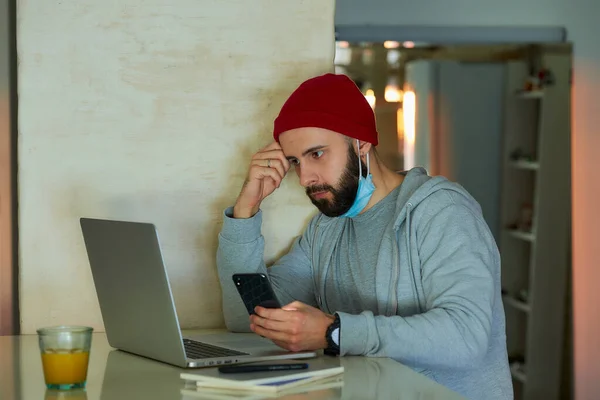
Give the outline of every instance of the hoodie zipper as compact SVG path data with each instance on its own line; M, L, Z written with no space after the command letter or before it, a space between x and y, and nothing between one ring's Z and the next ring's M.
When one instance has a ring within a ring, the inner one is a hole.
M318 307L322 310L322 300L321 291L319 287L320 285L319 276L320 278L320 272L318 269L319 263L315 256L315 251L317 251L315 244L317 241L317 235L320 224L320 216L316 222L313 236L313 240L311 244L312 255L311 256L311 266L313 273L313 283L315 288L317 299L316 297Z
M323 271L319 271L320 261L320 256L318 261L315 256L315 251L318 251L314 245L317 241L317 237L318 231L322 217L320 216L316 223L315 230L313 237L313 243L311 244L312 254L312 261L311 259L313 274L313 281L315 286L316 292L316 299L318 307L323 311L330 313L330 311L326 301L325 291L326 289L326 276L328 269L329 263L326 263L326 266Z
M410 201L407 205L406 228L406 242L408 254L408 266L411 276L413 286L414 294L416 298L417 302L416 301L418 313L423 313L422 304L420 296L417 285L417 282L413 266L413 262L411 248L411 238L410 236L412 219L411 221L411 210L412 204Z
M392 315L397 315L398 311L398 286L400 271L400 261L398 256L399 252L398 247L400 239L398 230L396 230L396 243L394 255L394 263L393 261L394 269L394 273L393 278L391 282L390 292L392 293ZM410 257L410 219L412 203L408 202L406 206L407 208L406 219L405 223L406 229L408 256L409 263L408 267L412 274L412 267Z

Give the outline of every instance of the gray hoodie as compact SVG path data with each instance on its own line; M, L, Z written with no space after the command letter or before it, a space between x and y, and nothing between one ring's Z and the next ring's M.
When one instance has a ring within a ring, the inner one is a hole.
M354 243L357 250L375 246L379 248L374 265L375 283L376 310L348 309L329 310L328 303L342 304L345 300L335 291L326 291L328 274L345 269L340 263L338 239L349 222L347 218L330 218L319 213L312 219L304 233L295 240L290 251L267 270L263 258L264 240L261 234L262 212L249 219L233 219L231 208L226 210L217 253L217 265L223 293L223 308L226 325L232 331L249 331L248 315L231 280L231 274L241 272L267 272L279 299L284 304L297 300L319 308L328 313L338 312L341 323L341 354L392 358L424 374L470 399L513 399L513 392L506 347L505 320L500 287L500 256L493 237L483 218L479 204L461 186L442 177L431 177L421 168L414 168L407 173L398 193L393 215L386 215L382 241L378 243ZM361 282L356 281L357 291L361 291Z

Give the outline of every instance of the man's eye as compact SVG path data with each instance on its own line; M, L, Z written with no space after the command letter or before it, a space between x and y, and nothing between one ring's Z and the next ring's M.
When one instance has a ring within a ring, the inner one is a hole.
M312 153L313 154L313 158L319 158L323 155L323 151L321 150L319 150Z
M295 166L299 165L299 163L298 159L289 159L290 164Z

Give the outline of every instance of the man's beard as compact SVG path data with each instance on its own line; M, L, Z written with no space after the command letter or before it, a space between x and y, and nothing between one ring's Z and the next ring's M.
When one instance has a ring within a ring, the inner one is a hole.
M352 146L348 147L348 158L346 168L339 180L336 188L326 184L312 186L306 187L306 193L309 197L312 203L318 208L320 212L329 217L337 217L342 215L348 211L352 206L357 195L358 185L359 169L357 161L357 156ZM319 199L314 199L311 195L319 192L329 192L333 195L331 200L325 198ZM362 173L366 178L367 172L367 168L361 159Z

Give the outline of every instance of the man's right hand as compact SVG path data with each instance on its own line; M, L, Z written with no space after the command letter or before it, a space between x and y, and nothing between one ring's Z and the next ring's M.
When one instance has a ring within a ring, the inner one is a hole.
M253 156L250 164L248 174L234 207L233 214L233 218L250 218L258 212L261 202L278 188L291 165L284 155L279 143L274 142L269 145L258 152Z

